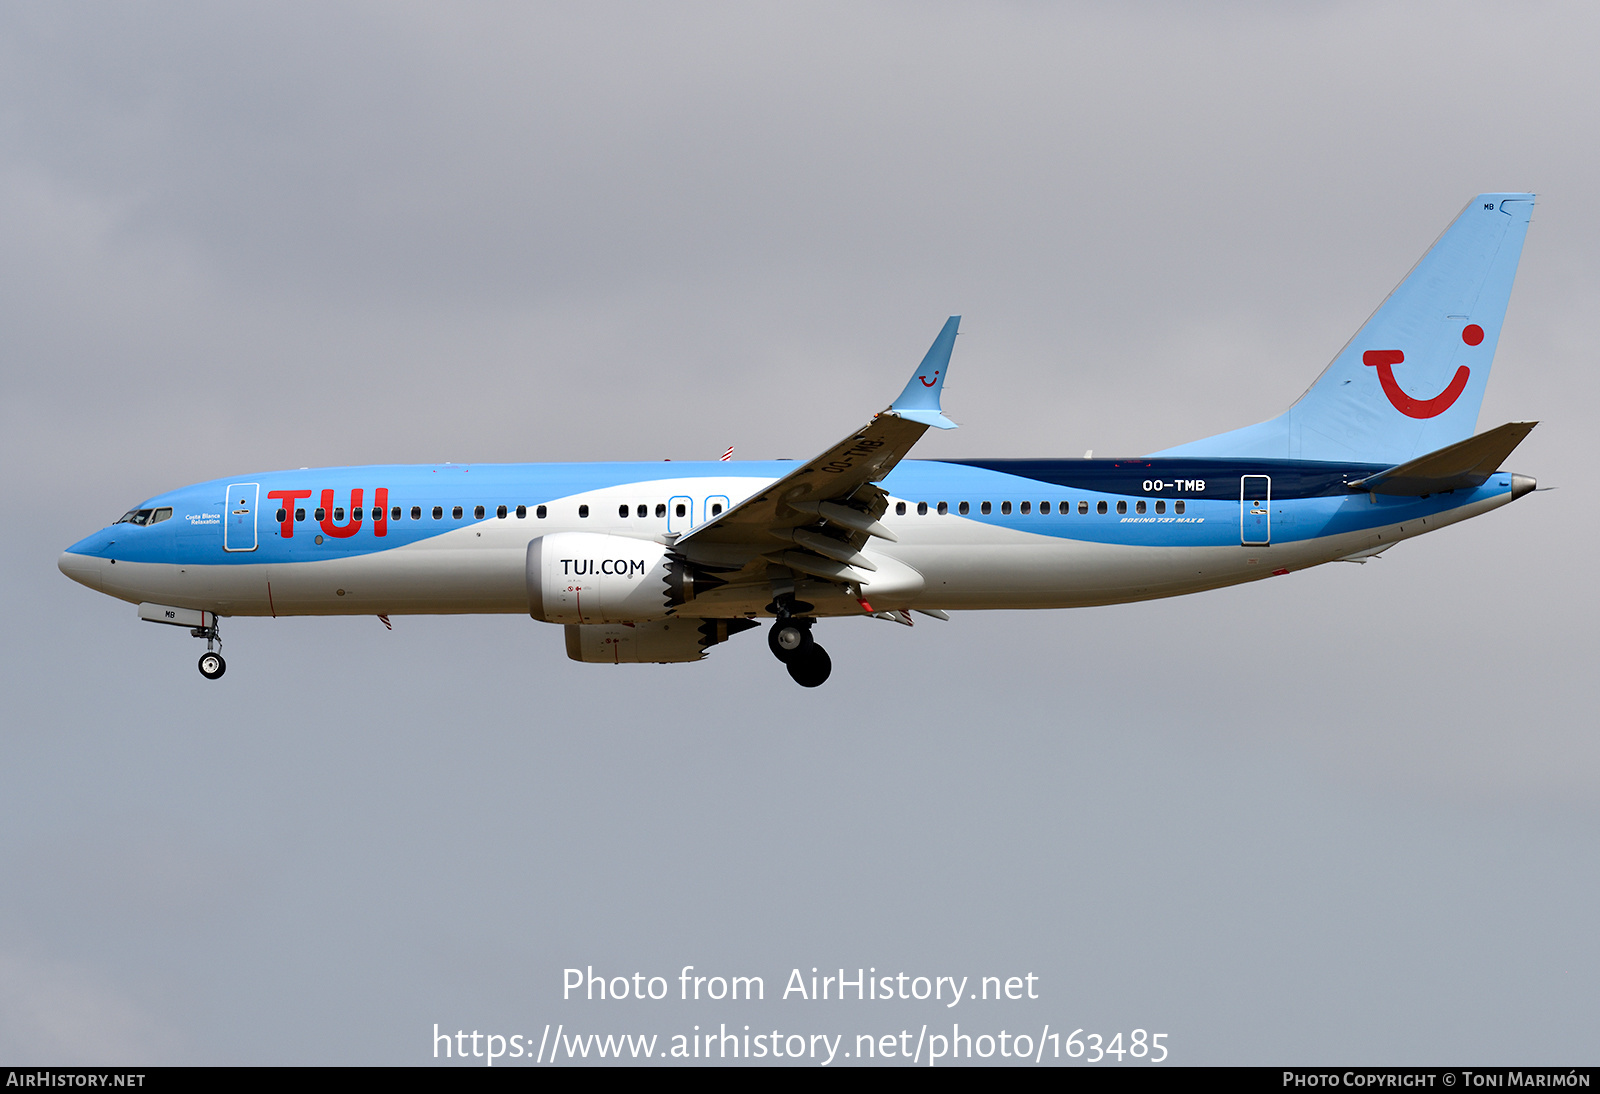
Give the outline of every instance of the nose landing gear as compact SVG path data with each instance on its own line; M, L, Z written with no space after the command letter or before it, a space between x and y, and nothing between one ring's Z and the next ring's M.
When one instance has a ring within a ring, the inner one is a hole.
M831 659L825 650L816 643L811 633L814 620L780 615L769 631L769 647L777 659L784 663L791 678L804 687L811 688L819 686L826 681L831 673Z
M191 629L191 636L198 638L204 637L207 642L207 651L199 657L198 665L199 671L206 679L213 680L220 678L226 672L226 663L220 652L220 633L216 618L213 614L209 625Z

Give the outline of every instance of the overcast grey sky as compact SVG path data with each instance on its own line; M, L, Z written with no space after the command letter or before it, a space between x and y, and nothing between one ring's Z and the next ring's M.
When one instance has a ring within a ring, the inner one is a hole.
M425 1062L432 1030L662 1032L724 1022L853 1035L951 1019L924 1006L826 1011L780 1000L748 1007L561 1003L562 968L675 975L680 966L766 977L770 1000L793 967L1040 976L1041 1000L959 1016L965 1028L1165 1030L1176 1062L1595 1063L1600 885L1594 546L1600 523L1584 494L1600 401L1592 360L1600 261L1597 11L1581 4L436 5L0 5L0 447L11 532L0 540L6 716L0 739L0 1058L16 1062ZM558 628L512 618L231 621L222 682L195 673L198 644L60 576L56 553L156 491L230 474L325 463L693 458L811 456L891 399L949 313L965 315L944 405L962 429L924 439L920 456L1138 454L1274 415L1296 397L1474 193L1519 188L1540 194L1479 427L1542 419L1510 463L1558 490L1397 548L1383 559L1180 600L1073 612L969 614L908 630L868 619L823 624L836 672L818 693L796 689L753 634L696 665L616 669L567 661Z

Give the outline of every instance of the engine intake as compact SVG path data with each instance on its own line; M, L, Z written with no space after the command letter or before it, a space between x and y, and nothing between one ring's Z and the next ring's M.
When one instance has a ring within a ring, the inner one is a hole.
M563 533L542 536L529 543L526 564L526 580L532 617L548 622L571 624L638 622L661 619L670 615L669 580L674 562L667 547L652 541L598 533Z

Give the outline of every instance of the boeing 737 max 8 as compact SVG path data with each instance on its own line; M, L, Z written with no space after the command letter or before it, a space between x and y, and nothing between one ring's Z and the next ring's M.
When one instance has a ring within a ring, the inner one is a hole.
M949 610L1064 608L1182 595L1379 553L1399 542L1492 510L1533 490L1534 480L1499 468L1535 422L1510 423L1473 435L1532 209L1533 194L1481 194L1468 205L1298 401L1277 418L1136 459L904 459L927 428L953 429L940 404L960 317L950 317L898 399L812 461L385 466L307 469L233 476L154 496L60 555L60 570L87 587L139 605L140 619L186 627L208 645L199 667L207 678L221 677L220 617L432 613L523 613L564 627L569 657L604 663L698 661L715 645L770 618L769 647L800 685L820 685L832 668L812 629L822 617L866 616L911 625L913 612L942 619Z

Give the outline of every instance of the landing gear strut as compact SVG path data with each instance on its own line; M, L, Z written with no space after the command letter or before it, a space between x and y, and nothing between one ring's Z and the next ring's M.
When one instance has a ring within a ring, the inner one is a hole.
M815 620L780 614L769 632L769 647L775 656L784 663L792 679L802 686L810 688L819 686L827 680L831 672L831 659L825 650L815 642L810 630Z
M206 679L213 680L220 678L226 672L226 663L220 652L220 638L218 622L213 614L211 625L191 629L191 636L198 638L205 638L207 642L207 650L200 658L198 664L199 671Z

